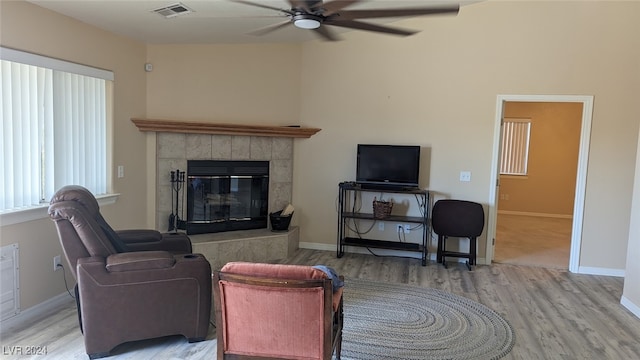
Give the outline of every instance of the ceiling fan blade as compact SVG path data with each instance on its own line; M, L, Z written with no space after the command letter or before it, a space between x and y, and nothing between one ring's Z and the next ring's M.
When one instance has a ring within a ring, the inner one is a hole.
M347 28L377 32L397 35L408 36L417 33L418 31L400 29L384 26L363 22L352 20L325 20L324 24L329 25Z
M362 1L360 0L333 0L322 4L321 8L325 10L323 14L324 16L328 16L334 14L339 11L353 4Z
M314 29L314 32L319 35L324 39L328 41L336 41L341 40L335 34L326 27L325 26L321 26L318 28Z
M288 19L285 21L274 24L269 25L250 32L249 33L250 35L254 35L259 36L267 34L271 32L292 24L290 20Z
M294 8L305 10L303 11L309 12L310 10L310 8L306 0L288 0L289 3L292 9L296 9Z
M459 7L457 4L452 6L442 7L422 8L400 9L353 10L349 10L341 11L336 17L340 19L347 19L345 20L356 19L374 18L391 17L416 16L454 13L457 14L459 11Z
M247 5L259 7L267 9L274 10L280 12L284 12L289 14L293 14L293 12L292 11L271 6L253 2L242 0L231 0L231 1Z

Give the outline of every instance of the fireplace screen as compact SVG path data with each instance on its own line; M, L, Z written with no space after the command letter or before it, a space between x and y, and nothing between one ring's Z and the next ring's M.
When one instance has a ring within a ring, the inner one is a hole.
M268 187L269 183L268 168L268 162L244 161L204 161L188 161L187 190L187 234L194 234L262 228L267 228L268 198Z

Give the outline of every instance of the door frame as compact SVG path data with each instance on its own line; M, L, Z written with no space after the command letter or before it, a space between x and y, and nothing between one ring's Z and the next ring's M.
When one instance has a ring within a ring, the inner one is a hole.
M498 95L496 105L496 115L494 129L494 137L491 167L491 180L490 185L487 242L485 257L487 264L491 264L494 255L498 210L497 206L499 193L499 162L501 138L501 124L504 117L504 106L506 102L573 102L582 103L582 114L579 152L577 168L573 215L571 242L569 265L569 271L575 273L579 272L585 194L592 119L593 107L593 96L573 95Z

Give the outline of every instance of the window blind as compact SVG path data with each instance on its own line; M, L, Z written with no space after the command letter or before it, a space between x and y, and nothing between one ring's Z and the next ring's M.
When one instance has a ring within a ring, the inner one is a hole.
M500 174L511 175L526 175L527 173L529 144L531 124L531 119L504 119L502 126L501 159L500 164Z
M53 58L51 68L47 68L46 58L40 56L1 48L2 60L0 66L0 114L2 125L0 129L0 164L4 172L0 179L0 211L17 209L38 205L49 200L56 190L65 185L74 184L85 186L97 195L107 193L107 104L110 96L107 92L107 79L86 75L88 67L71 63L64 63L65 70L77 68L77 72L59 70L61 61ZM25 62L10 61L4 58L14 59L18 57ZM99 70L91 75L100 75L104 70ZM37 63L44 66L37 66L28 63Z

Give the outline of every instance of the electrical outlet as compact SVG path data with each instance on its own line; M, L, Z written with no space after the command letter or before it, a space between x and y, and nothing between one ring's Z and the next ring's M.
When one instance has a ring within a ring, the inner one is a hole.
M379 223L378 221L378 231L384 231L384 222L380 221Z
M404 232L404 228L403 224L397 224L396 229L397 232L400 233Z
M117 177L119 178L123 178L124 176L124 167L123 165L119 165L117 168Z
M461 171L460 174L460 181L463 182L470 182L471 180L471 172L469 171Z
M411 228L410 224L405 224L404 227L404 232L405 234L409 234L411 229Z
M62 256L58 255L53 258L54 270L55 271L57 271L62 268L61 261L61 257Z

